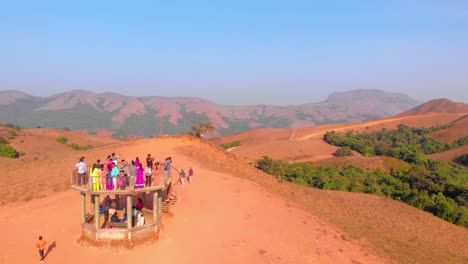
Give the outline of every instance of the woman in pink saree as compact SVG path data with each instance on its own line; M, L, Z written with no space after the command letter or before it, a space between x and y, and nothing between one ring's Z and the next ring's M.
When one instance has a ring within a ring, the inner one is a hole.
M143 188L144 186L144 169L141 163L139 167L137 167L137 172L136 179L135 188Z

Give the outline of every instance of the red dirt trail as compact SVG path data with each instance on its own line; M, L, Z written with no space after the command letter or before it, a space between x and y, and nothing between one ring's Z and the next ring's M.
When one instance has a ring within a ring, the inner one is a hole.
M177 203L171 207L169 214L164 214L162 219L163 227L158 241L131 249L119 248L97 248L87 245L82 245L77 242L81 232L80 221L80 200L78 192L68 191L51 195L47 197L20 204L0 206L0 231L2 238L0 245L0 263L34 263L40 261L35 245L38 236L43 234L49 245L55 241L57 246L49 253L45 263L187 263L378 263L382 263L380 259L361 247L343 239L340 231L309 213L297 208L292 207L284 200L269 193L251 181L209 170L180 154L176 154L175 148L182 143L169 140L157 145L157 152L173 153L174 165L178 168L193 165L195 170L194 183L183 186L179 190ZM137 146L129 146L124 152L132 153ZM147 153L149 149L154 149L154 145L150 144L147 149L140 149L142 153Z

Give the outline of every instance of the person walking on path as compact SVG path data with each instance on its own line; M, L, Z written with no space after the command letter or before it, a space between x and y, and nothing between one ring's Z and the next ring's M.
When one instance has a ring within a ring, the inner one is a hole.
M192 178L194 174L193 168L191 167L190 166L188 173L188 182L191 183L192 183Z
M47 243L43 238L42 236L39 236L39 239L36 246L38 247L36 248L38 248L41 259L40 261L43 262L45 258L45 256L44 251Z
M186 184L185 183L185 178L186 174L184 170L185 169L181 169L180 176L180 180L182 185Z

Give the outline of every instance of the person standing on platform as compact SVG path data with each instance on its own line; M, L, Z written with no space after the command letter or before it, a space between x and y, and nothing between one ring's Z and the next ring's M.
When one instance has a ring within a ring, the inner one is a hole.
M151 187L152 183L152 178L153 174L152 167L148 166L147 166L145 170L145 187Z
M154 159L152 158L151 154L147 154L146 162L146 166L149 167L153 168L151 167L153 167L153 163Z
M134 160L132 160L129 166L129 176L130 174L129 181L129 189L134 191L136 178L137 168Z
M78 178L77 179L77 184L80 185L85 185L87 184L86 173L87 169L84 159L86 158L82 157L79 159L79 162L75 164L75 169L77 173Z

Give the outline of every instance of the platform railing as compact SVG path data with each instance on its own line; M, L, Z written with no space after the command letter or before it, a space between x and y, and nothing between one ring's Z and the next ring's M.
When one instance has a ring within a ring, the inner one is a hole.
M154 187L165 187L165 172L170 174L166 177L171 177L172 186L176 185L178 181L179 174L179 170L172 165L168 173L162 170L158 170L156 174L153 172L152 177L152 182L151 186L146 186L146 184L142 187L135 187L135 183L131 183L130 180L136 181L136 177L125 176L121 176L115 177L117 180L117 189L114 189L113 183L108 186L107 182L110 180L113 181L114 177L106 177L105 183L102 183L102 176L91 176L87 174L84 176L79 176L76 170L72 171L70 175L70 180L71 186L82 191L94 191L105 192L128 191L143 191L147 189L154 189ZM170 172L174 169L178 173L175 175ZM123 186L119 184L119 180L123 182ZM147 177L143 176L145 182Z

